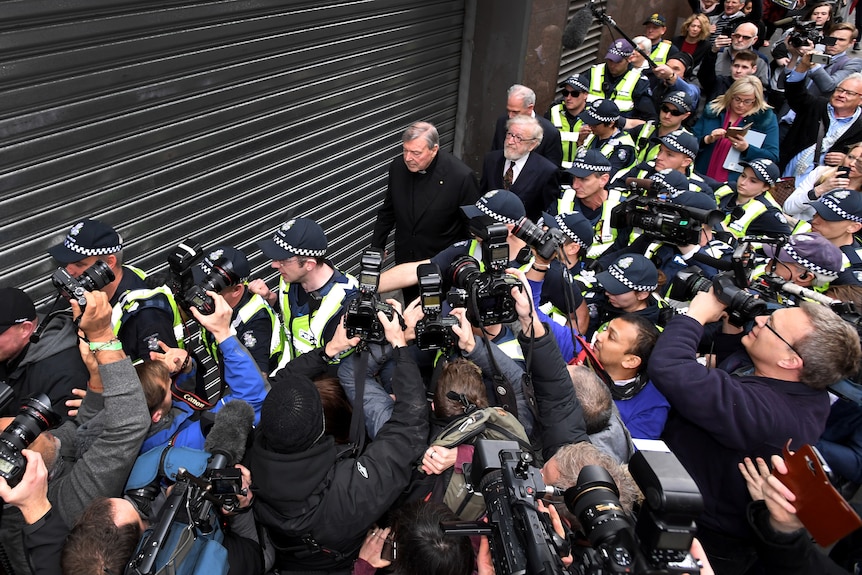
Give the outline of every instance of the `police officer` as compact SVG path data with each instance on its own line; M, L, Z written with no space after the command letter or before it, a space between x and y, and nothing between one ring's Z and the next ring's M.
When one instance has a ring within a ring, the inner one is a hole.
M761 234L773 236L791 234L791 229L784 214L769 192L780 176L780 170L774 161L762 158L749 161L740 161L743 171L735 183L723 185L714 192L718 206L726 215L723 224L724 229L737 238Z
M635 143L636 153L638 162L643 162L654 160L658 154L659 148L658 138L662 137L682 128L684 121L689 118L694 109L691 97L683 91L673 91L666 94L662 100L658 120L649 120L640 126L629 131Z
M584 141L583 148L588 150L593 149L599 150L610 162L612 168L611 173L611 179L633 167L636 162L635 144L630 134L621 130L618 126L617 121L620 117L620 110L612 100L600 99L589 103L579 117L590 129L591 134Z
M642 24L645 27L644 36L650 40L651 48L650 59L657 65L662 65L666 63L669 56L680 51L670 41L662 38L667 29L666 19L662 14L654 13Z
M274 370L278 363L284 347L283 335L280 322L275 312L261 296L249 290L246 283L251 271L246 255L241 251L229 245L222 245L216 247L192 269L195 284L200 285L211 273L227 273L231 279L230 284L219 292L233 310L230 325L237 338L249 352L262 373L267 374ZM207 352L221 367L224 363L217 342L210 332L201 326L201 340ZM226 265L230 267L228 272L224 272Z
M603 63L594 65L590 72L590 91L588 97L588 102L600 99L610 99L615 102L623 116L628 119L625 128L631 128L644 121L656 118L655 106L650 94L649 81L641 75L641 70L633 68L628 59L633 51L632 45L626 40L620 39L611 44Z
M678 172L688 179L689 190L695 192L703 192L712 197L714 188L721 185L711 178L706 178L694 171L693 164L699 148L696 136L685 130L679 129L662 136L652 139L657 153L653 160L641 162L624 174L617 177L615 185L621 187L625 185L625 181L629 178L648 178L654 173L670 169Z
M165 285L151 287L147 285L145 272L129 265L123 265L123 243L119 234L109 225L94 219L84 219L73 225L63 242L52 247L47 251L74 277L78 277L100 259L109 266L116 278L101 289L108 297L113 309L113 330L117 340L117 350L121 347L132 359L149 359L151 351L161 352L159 340L170 347L183 347L183 323L173 295Z
M571 167L580 143L585 139L588 134L583 122L578 116L584 110L589 90L589 77L579 74L574 74L565 80L560 86L562 90L562 101L552 106L545 116L560 132L563 157L561 166L564 170Z
M862 285L862 246L853 235L862 230L862 193L851 189L836 189L825 194L816 201L809 204L816 212L812 221L812 229L823 236L833 244L841 249L843 256L842 268L838 278L830 284L835 285Z
M343 311L343 302L357 291L358 283L354 277L337 270L325 256L328 244L324 231L316 222L308 218L300 217L291 220L282 225L270 239L260 240L257 244L266 256L273 260L272 267L280 272L278 292L270 291L263 280L258 279L249 283L249 289L262 297L281 313L285 345L279 369L292 359L315 348L322 348L333 336ZM326 358L331 361L336 358Z

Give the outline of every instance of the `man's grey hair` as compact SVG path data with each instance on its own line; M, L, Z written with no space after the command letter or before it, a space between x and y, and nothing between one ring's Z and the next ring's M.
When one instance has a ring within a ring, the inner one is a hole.
M535 105L536 99L535 91L525 86L519 84L515 84L508 89L507 96L511 97L515 96L521 99L523 107L527 108Z
M862 81L862 72L854 72L843 79L839 84L840 85L849 80L858 81Z
M543 136L543 129L537 120L533 117L521 115L517 115L507 121L506 128L509 129L514 125L524 126L528 131L531 138L536 140L537 144L541 143Z
M439 145L439 135L434 125L428 122L415 122L408 127L404 132L402 136L402 142L405 143L413 141L420 138L424 139L429 150Z

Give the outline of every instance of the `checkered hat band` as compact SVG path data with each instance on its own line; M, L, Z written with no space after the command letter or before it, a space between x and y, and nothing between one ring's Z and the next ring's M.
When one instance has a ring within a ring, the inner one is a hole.
M688 190L677 188L671 184L666 181L662 174L658 173L652 176L653 181L660 182L668 192L675 196L676 196Z
M674 150L683 153L692 158L696 157L697 153L692 150L685 147L680 144L675 138L665 137L660 141Z
M313 250L300 248L293 246L285 241L277 234L273 237L273 241L282 248L298 256L313 257L320 257L324 255L326 250Z
M74 252L86 256L94 256L107 255L118 252L122 249L121 245L110 247L87 248L78 244L68 235L64 241L64 246Z
M561 231L576 243L582 247L588 250L588 246L567 226L563 218L559 214L554 218Z
M632 52L619 50L615 45L612 45L612 46L609 51L610 52L624 58L631 56Z
M588 109L588 114L595 119L603 123L608 123L615 122L619 116L609 116L607 117L598 115L593 108Z
M515 223L515 220L501 215L495 212L489 208L486 204L482 202L478 202L476 206L480 211L494 219L496 221L503 223Z
M670 103L674 105L681 111L685 111L689 109L690 105L685 102L682 98L674 95L668 97L663 101L666 103Z
M572 164L572 168L580 169L592 172L605 172L609 173L611 170L611 165L594 165L583 162L576 159Z
M759 175L761 180L771 185L775 182L762 164L757 162L753 162L748 165Z
M657 284L647 285L640 285L634 284L630 279L626 278L624 274L616 265L609 267L609 274L630 289L634 291L653 291L658 287Z
M834 278L838 276L837 272L832 270L828 270L801 256L792 245L787 245L783 248L790 257L800 265L813 272L825 276Z
M825 206L846 220L855 222L862 223L862 217L850 213L845 210L831 197L825 196L820 199L820 202Z

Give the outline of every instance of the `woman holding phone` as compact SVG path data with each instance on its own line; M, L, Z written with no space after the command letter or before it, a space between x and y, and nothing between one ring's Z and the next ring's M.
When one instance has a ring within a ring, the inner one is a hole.
M788 215L799 220L810 221L816 212L807 203L817 200L824 194L836 188L862 190L862 142L850 145L843 162L840 166L818 166L798 181L795 191L787 198L783 206L783 211Z
M755 76L746 76L735 81L725 93L708 103L703 114L692 128L700 143L700 151L695 160L695 170L721 182L736 182L740 173L723 167L732 149L739 153L739 159L750 161L761 157L778 162L778 124L774 113L765 100L762 83ZM747 138L752 131L763 135L763 141L757 146L751 144Z

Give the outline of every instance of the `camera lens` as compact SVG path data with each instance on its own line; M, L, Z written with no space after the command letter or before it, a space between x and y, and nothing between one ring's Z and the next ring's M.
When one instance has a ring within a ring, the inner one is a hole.
M614 540L618 532L631 529L631 523L620 503L617 486L607 470L598 465L587 465L582 468L576 485L566 490L564 494L564 500L567 507L579 520L593 547Z
M78 279L81 286L87 291L96 291L104 287L115 279L115 275L108 265L103 260L98 260L90 267L85 270Z
M241 279L234 270L231 261L225 258L221 258L215 261L209 274L202 284L204 291L211 291L219 293L224 289L232 285L236 285Z
M467 289L472 282L474 277L481 273L477 261L470 256L465 255L457 258L449 267L449 275L452 280L452 284L457 287L463 289Z

